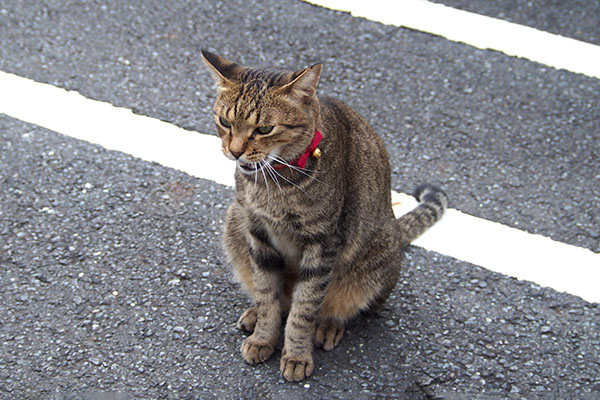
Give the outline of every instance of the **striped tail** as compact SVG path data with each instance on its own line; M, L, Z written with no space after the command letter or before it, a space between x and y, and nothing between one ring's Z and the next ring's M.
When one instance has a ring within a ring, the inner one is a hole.
M448 205L448 198L444 191L432 185L425 184L418 187L415 192L415 197L419 200L420 204L410 212L402 216L396 220L400 231L403 245L408 245L422 234L439 220L442 216Z

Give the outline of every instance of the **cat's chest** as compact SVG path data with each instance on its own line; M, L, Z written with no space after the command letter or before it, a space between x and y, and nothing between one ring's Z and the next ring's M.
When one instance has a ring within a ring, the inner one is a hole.
M285 260L287 265L295 266L299 265L302 257L302 251L295 237L288 232L282 232L272 227L268 227L267 230L270 238L271 244Z
M306 235L306 231L308 226L307 222L312 218L310 209L306 206L302 200L292 195L285 196L280 193L270 193L269 197L263 199L264 193L247 193L246 200L246 206L251 212L261 220L263 226L267 232L272 246L283 256L288 264L298 265L302 257L302 247L300 238Z
M299 264L302 257L302 248L300 242L300 238L303 232L302 216L294 209L289 209L286 207L281 207L268 213L263 214L263 223L269 237L271 245L285 258L288 264Z

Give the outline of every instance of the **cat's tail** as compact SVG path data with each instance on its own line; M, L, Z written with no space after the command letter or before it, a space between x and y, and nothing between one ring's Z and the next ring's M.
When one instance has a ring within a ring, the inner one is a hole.
M415 196L420 202L416 208L396 220L399 227L403 245L407 245L417 238L438 221L443 215L448 205L448 198L445 192L433 185L426 184L418 187L415 191Z

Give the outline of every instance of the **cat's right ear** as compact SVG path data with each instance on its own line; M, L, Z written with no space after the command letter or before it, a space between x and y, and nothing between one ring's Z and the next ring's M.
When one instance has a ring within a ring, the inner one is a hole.
M200 50L205 63L208 67L211 73L221 87L224 87L234 82L237 74L242 67L239 65L213 53L204 50Z
M315 95L317 86L320 76L322 68L322 64L317 64L300 71L296 72L293 80L279 89L281 92L290 94L293 93L297 95L301 98L309 98Z

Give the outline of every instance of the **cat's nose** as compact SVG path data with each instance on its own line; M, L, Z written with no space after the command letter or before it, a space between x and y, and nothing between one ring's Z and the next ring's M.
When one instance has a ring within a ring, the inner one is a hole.
M237 159L241 158L239 157L245 152L243 151L235 151L230 149L230 153Z

